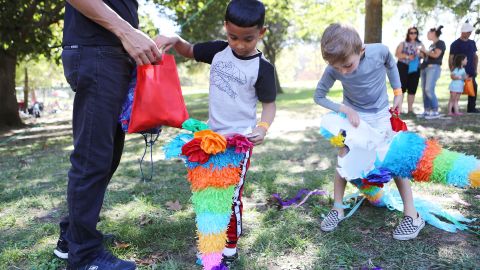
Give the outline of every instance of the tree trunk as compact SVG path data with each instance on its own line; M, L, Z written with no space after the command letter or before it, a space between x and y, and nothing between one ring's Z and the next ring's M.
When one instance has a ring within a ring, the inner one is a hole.
M22 122L19 116L18 107L15 88L15 79L16 65L17 57L15 53L11 54L7 51L0 49L0 129L21 126Z
M365 0L365 30L364 43L380 43L382 40L382 0Z
M25 66L25 71L24 88L24 110L28 115L28 106L29 94L28 77L28 70Z
M277 89L277 93L280 93L278 94L284 93L280 83L278 73L276 67L275 69L275 78Z

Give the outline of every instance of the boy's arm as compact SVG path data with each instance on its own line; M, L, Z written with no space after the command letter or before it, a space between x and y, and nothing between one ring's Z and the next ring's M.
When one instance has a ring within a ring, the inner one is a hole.
M336 112L340 112L341 103L336 103L327 98L327 94L335 82L335 79L333 75L333 69L331 66L327 66L319 82L318 82L316 90L314 96L314 101L319 105L326 108Z
M194 56L193 49L193 45L179 36L177 35L172 37L162 36L164 35L159 35L155 38L155 42L159 48L161 48L163 52L167 52L169 49L173 47L177 53L178 53L184 57L192 59Z
M385 49L384 56L385 56L384 63L389 81L393 90L394 95L393 106L393 110L398 110L400 104L403 99L403 94L401 88L401 84L399 72L395 61L392 54L390 52L386 46L385 45L384 51Z
M68 0L67 2L82 14L114 34L120 39L124 48L131 57L134 58L138 65L153 63L161 54L154 42L145 34L139 30L131 26L128 22L123 19L113 10L101 0Z
M273 122L276 114L276 104L275 102L271 102L267 103L262 102L262 110L260 122L257 125L252 131L252 135L254 135L258 134L257 136L249 138L250 141L256 145L263 143L264 139L269 128Z

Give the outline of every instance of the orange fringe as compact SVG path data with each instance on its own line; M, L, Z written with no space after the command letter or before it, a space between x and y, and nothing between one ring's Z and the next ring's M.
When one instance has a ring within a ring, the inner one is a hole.
M226 231L220 232L222 233L208 235L197 232L198 238L198 250L203 254L207 254L211 253L222 252L225 246L225 244L227 240Z
M193 191L198 191L204 189L208 187L227 188L229 186L238 184L240 180L241 168L237 167L227 167L220 169L216 169L214 170L205 168L199 165L198 167L188 170L188 174L187 178L191 183L191 187Z
M439 155L442 149L441 144L440 146L436 140L427 140L426 147L420 160L418 161L416 170L412 174L415 181L421 181L426 182L430 181L430 177L433 172L433 162L435 158Z
M480 170L476 170L476 171L471 172L469 176L471 187L476 188L480 188Z
M208 154L215 154L226 151L227 142L225 137L217 133L210 130L203 130L194 133L194 138L201 138L202 140L200 147L203 150Z
M369 201L373 203L378 202L381 198L382 196L383 198L383 190L378 190L380 191L373 195L362 194L366 197L366 199Z

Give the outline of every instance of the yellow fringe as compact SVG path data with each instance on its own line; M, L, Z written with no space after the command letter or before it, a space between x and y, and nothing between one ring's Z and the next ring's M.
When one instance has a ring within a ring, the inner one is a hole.
M471 185L474 188L479 188L480 186L480 170L477 170L470 173L469 177Z
M211 253L222 252L225 246L227 240L226 231L226 230L218 234L214 234L206 235L199 232L197 232L198 238L199 238L198 243L198 250L199 250L201 254L207 254Z

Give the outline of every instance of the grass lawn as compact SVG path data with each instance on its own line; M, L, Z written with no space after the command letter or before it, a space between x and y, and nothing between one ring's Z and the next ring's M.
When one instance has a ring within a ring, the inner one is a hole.
M264 145L255 148L244 194L244 236L240 242L241 258L231 269L355 269L379 266L385 269L478 269L480 264L480 231L448 233L427 225L416 240L404 242L394 241L390 234L403 215L364 203L354 216L347 220L333 233L322 233L319 227L321 216L329 211L332 203L331 196L311 197L304 206L280 211L268 204L271 193L279 193L284 197L293 196L301 188L318 188L328 190L331 195L335 160L334 149L318 135L319 119L326 111L312 102L313 89L288 89L278 100L278 116ZM70 113L48 116L22 130L11 131L0 136L0 269L64 269L67 265L52 254L58 235L58 221L66 212L66 174L69 167L69 154L72 149ZM143 152L144 143L140 135L128 135L123 159L109 187L98 227L104 232L114 234L116 239L106 245L121 258L136 260L140 269L202 269L195 265L195 225L185 167L179 160L165 160L160 146L179 131L168 128L163 133L154 150L154 176L151 182L141 182L138 160ZM461 117L432 120L407 119L409 128L426 136L433 137L452 150L480 156L480 115L467 114ZM467 190L425 183L413 185L414 195L429 198L432 202L471 217L480 217L480 190ZM207 116L207 97L204 93L185 96L191 116L204 121ZM441 105L446 107L448 82L444 75L438 86ZM166 204L178 200L182 210L173 209ZM421 113L421 94L419 92L415 109ZM342 93L338 89L330 93L335 98L340 98ZM349 186L347 194L356 190Z

